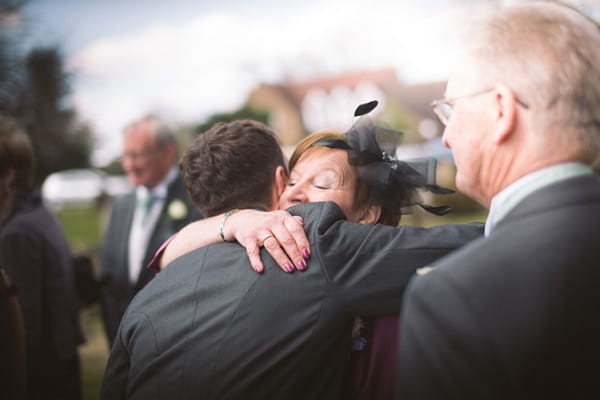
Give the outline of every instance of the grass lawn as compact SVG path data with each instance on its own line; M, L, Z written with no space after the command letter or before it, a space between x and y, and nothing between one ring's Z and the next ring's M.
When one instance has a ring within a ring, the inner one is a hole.
M82 371L83 400L92 400L99 399L100 386L108 357L108 345L102 329L102 324L100 319L98 306L94 306L83 311L81 316L87 342L79 348L81 361Z
M86 339L86 343L79 347L82 374L83 400L94 400L99 398L100 387L109 351L107 342L104 335L98 305L94 305L82 311L80 316ZM102 215L99 210L93 207L83 207L79 206L60 209L57 213L73 252L86 254L94 260L94 266L98 269L98 251L102 236L104 223Z
M96 207L76 206L60 208L56 213L63 226L63 228L71 247L74 252L82 252L96 258L98 249L102 239L104 222L104 218L100 211Z

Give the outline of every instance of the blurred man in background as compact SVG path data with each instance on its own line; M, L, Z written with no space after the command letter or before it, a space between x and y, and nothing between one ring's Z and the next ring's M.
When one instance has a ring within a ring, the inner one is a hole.
M202 217L189 199L175 164L177 155L177 146L174 134L156 116L147 116L130 124L124 131L122 153L122 164L131 184L135 187L133 191L114 200L101 251L100 268L100 278L102 286L102 315L109 344L112 346L120 321L132 297L152 279L155 272L145 268L159 246L174 233L190 222Z

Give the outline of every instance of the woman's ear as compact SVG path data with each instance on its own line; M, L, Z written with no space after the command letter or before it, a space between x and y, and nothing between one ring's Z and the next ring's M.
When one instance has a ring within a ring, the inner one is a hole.
M380 217L381 213L381 207L374 205L368 205L364 207L359 216L358 222L364 224L373 224L377 223Z

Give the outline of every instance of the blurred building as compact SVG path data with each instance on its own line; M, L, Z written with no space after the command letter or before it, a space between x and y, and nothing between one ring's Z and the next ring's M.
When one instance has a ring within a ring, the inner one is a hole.
M320 77L305 81L289 81L278 84L261 84L250 93L247 103L251 107L268 111L270 116L270 126L276 131L283 146L293 146L309 133L325 129L347 130L354 122L353 113L357 105L375 99L380 103L373 113L376 118L387 122L391 127L405 132L404 144L421 143L439 136L443 130L432 111L430 105L431 101L443 97L446 82L438 82L415 85L406 85L401 82L392 68L372 71L350 72L333 76Z

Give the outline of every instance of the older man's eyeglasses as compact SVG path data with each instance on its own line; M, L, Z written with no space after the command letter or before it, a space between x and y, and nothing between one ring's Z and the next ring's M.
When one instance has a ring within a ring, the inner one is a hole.
M130 160L134 161L136 160L145 159L157 152L159 150L156 148L148 148L144 150L137 152L126 152L121 156L121 160Z
M469 94L464 96L456 97L452 99L442 99L433 101L431 105L435 114L441 123L446 127L453 113L453 109L456 102L463 99L479 96L490 92L494 90L494 88L490 88L484 90ZM523 108L527 109L530 107L516 97L515 97L517 104L521 105Z

